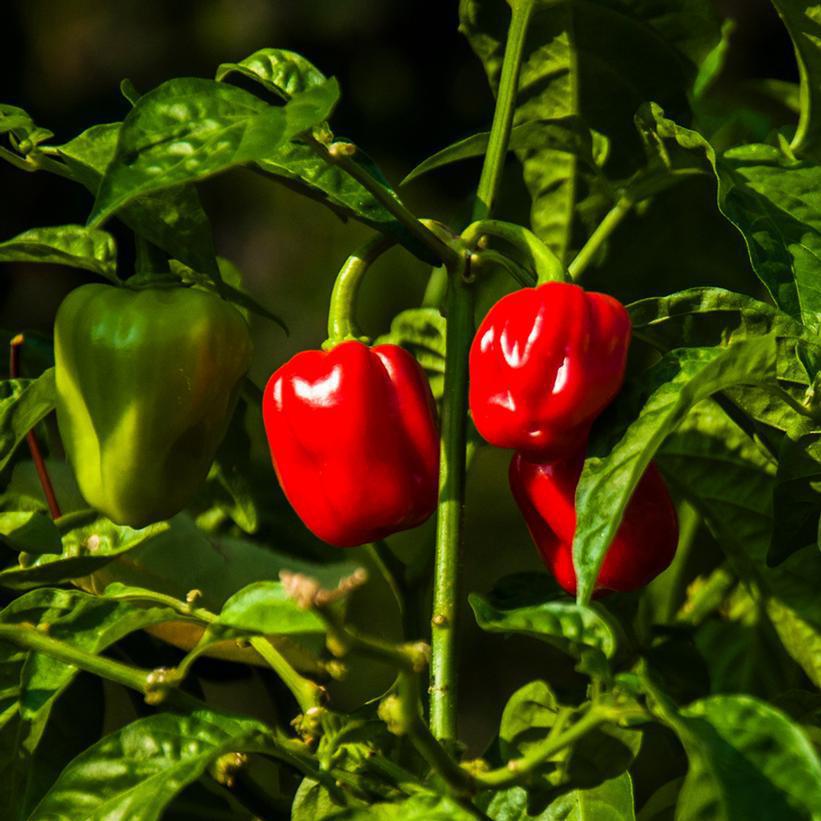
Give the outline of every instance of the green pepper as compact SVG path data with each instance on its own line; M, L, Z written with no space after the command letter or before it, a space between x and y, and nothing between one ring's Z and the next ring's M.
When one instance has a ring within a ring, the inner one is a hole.
M139 290L97 284L80 287L69 294L59 308L54 326L58 428L85 501L115 522L137 527L170 517L185 507L205 478L234 410L242 379L250 364L251 344L247 323L235 308L209 292L190 288L148 288Z

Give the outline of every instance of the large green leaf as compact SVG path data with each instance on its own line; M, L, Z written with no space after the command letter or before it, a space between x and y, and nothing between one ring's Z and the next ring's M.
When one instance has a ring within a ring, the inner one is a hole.
M35 380L9 380L0 382L0 471L6 466L17 448L29 432L54 408L55 398L54 369L50 368Z
M772 819L804 819L816 815L821 805L821 764L810 742L786 715L765 703L751 697L739 696L714 696L695 702L681 712L668 703L659 706L665 719L679 736L688 754L690 768L678 802L676 818L685 821L766 821Z
M700 347L724 345L739 337L760 336L770 333L795 336L803 332L801 323L770 305L743 294L712 287L697 287L660 297L650 297L628 305L634 335L663 351L681 347Z
M578 583L578 600L582 603L589 601L597 575L632 493L664 439L680 424L690 410L702 400L733 385L775 383L777 366L777 349L775 336L768 336L737 340L726 348L707 348L675 350L667 354L624 393L614 404L609 424L603 424L591 444L576 493L577 523L573 551Z
M20 554L18 565L0 570L0 586L18 589L26 589L89 575L121 555L134 549L169 529L169 522L159 522L141 529L134 529L127 526L117 525L92 510L66 514L55 522L61 534L62 553Z
M821 24L821 5L813 0L771 0L787 27L794 44L800 77L800 118L792 144L793 150L798 154L810 156L817 161L821 161L821 80L821 40L818 35Z
M212 274L216 273L215 249L210 225L195 188L189 184L148 194L129 204L118 215L135 233L191 267ZM91 127L57 149L58 155L66 164L75 178L95 196L106 170L115 155L121 123L110 123Z
M616 646L615 637L609 624L597 610L562 599L539 604L508 609L499 609L486 599L476 594L471 594L469 598L477 623L482 629L490 632L523 633L540 639L578 658L591 649L599 651L606 657L613 656Z
M101 182L89 223L95 226L141 195L202 179L234 166L264 159L288 141L328 118L338 98L339 91L335 80L330 80L295 97L282 107L272 107L248 92L214 81L195 78L183 78L168 81L141 97L126 118L120 131L115 154Z
M152 821L161 817L166 806L184 787L198 779L223 754L266 750L267 728L255 720L238 718L204 709L185 715L165 713L138 720L107 736L74 759L66 768L30 816L31 821L44 821L55 818L88 819L127 818L131 821Z
M73 225L30 229L7 241L0 243L0 262L34 262L58 264L88 270L101 275L114 282L118 282L116 271L116 247L113 237L105 231Z

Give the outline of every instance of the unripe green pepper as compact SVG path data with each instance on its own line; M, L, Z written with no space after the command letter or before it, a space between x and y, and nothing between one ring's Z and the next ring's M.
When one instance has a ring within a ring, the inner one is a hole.
M117 523L138 527L170 517L184 508L206 476L235 406L241 382L250 364L251 344L247 324L236 308L209 292L188 288L151 287L138 290L96 284L79 287L68 295L57 312L54 335L58 427L85 501Z

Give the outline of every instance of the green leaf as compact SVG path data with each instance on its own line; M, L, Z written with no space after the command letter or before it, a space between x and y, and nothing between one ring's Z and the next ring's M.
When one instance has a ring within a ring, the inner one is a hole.
M254 720L237 718L208 710L197 710L188 715L165 713L138 720L107 736L74 759L65 769L31 815L31 821L59 818L86 819L127 818L131 821L153 821L160 818L165 807L184 787L198 779L223 755L231 753L261 751L266 749L267 727Z
M6 466L17 448L29 431L54 409L55 397L54 368L50 368L35 380L9 380L0 382L0 471Z
M676 818L685 821L763 821L771 819L804 819L817 813L821 803L821 764L809 741L787 716L764 702L748 696L713 696L697 701L680 712L669 704L660 705L665 719L678 735L688 755L690 768L680 796Z
M615 777L592 789L572 790L553 800L545 810L534 815L528 812L529 793L522 787L516 787L493 794L484 810L493 821L634 821L635 813L632 781L628 772Z
M422 367L427 376L435 399L440 401L443 395L444 385L446 334L447 322L438 309L432 308L418 308L402 311L393 318L389 332L373 341L375 345L386 344L398 345L408 350Z
M335 821L475 821L476 813L464 808L448 796L425 793L418 793L397 803L377 803L367 807L346 809L327 817Z
M294 96L324 83L327 79L313 64L296 52L273 48L263 48L237 63L231 62L221 64L218 68L215 77L217 81L223 81L233 73L238 73L259 83L267 90L287 101Z
M714 172L718 180L718 202L721 212L743 235L753 268L780 308L791 316L798 318L815 334L821 326L821 208L821 166L787 156L779 147L757 144L736 147L717 156L711 145L697 132L684 128L667 118L659 106L652 104L642 108L636 120L645 131L655 133L661 151L667 156L674 150L690 152Z
M20 554L20 565L0 570L0 585L16 589L26 589L45 584L51 584L91 574L120 555L132 550L169 529L168 522L160 522L138 530L125 526L116 525L93 510L65 514L55 522L61 533L62 553L43 553L32 557L28 554Z
M578 602L589 602L597 575L632 493L664 439L679 425L693 406L717 392L738 384L776 383L777 349L775 336L768 336L735 341L726 348L683 349L669 352L613 403L610 430L600 428L588 450L588 456L576 491L577 527L574 538L573 553L578 582Z
M778 564L808 544L819 545L819 517L821 513L821 432L814 431L800 436L796 441L786 436L780 452L773 502L775 526L768 556L768 563Z
M221 636L240 634L273 635L324 633L325 629L323 621L312 611L300 608L294 599L288 596L281 582L261 581L247 586L228 599L215 622L207 630Z
M116 272L116 245L113 237L105 231L73 225L55 227L34 228L0 244L0 262L33 262L57 264L91 271L119 284Z
M776 568L767 567L766 558L773 529L772 508L775 468L771 457L712 403L703 403L666 442L658 458L671 482L701 513L730 561L734 571L755 594L759 608L765 611L785 649L817 685L821 687L821 604L816 593L821 581L821 567L815 547L806 548L793 555Z
M119 218L138 235L195 269L214 275L217 270L214 245L210 225L195 188L189 185L183 185L146 195L131 203L118 214ZM105 172L115 154L122 123L111 123L91 127L64 145L57 147L60 156L76 179L95 196Z
M607 141L604 136L590 131L578 117L571 117L527 122L512 128L509 143L509 150L550 150L573 154L585 163L591 170L596 171L603 163L607 149ZM435 169L460 161L484 156L489 142L490 132L480 132L458 141L437 152L416 166L401 182L402 186Z
M771 0L787 28L795 48L800 80L800 119L791 147L797 154L806 155L821 162L821 84L821 46L819 42L818 30L821 25L821 6L813 0Z
M16 510L0 513L0 539L17 551L25 551L31 553L59 553L61 549L60 533L48 515L40 509L34 510Z
M123 122L114 156L101 182L89 223L95 226L141 195L206 178L234 166L264 159L282 145L326 119L333 109L339 93L336 81L332 79L299 95L282 107L272 107L247 92L218 82L195 78L182 78L168 81L141 97Z
M468 599L479 627L489 632L524 633L542 640L575 657L580 657L590 649L599 651L609 658L615 653L616 641L611 627L599 611L591 607L576 604L568 600L546 601L540 604L509 609L499 609L486 599L477 594L471 594Z
M334 802L328 790L315 780L305 777L300 783L294 796L291 811L291 821L322 821L340 810L340 805Z
M37 126L29 115L22 108L6 104L0 104L0 134L12 132L16 135L19 141L28 140L32 145L36 145L47 140L53 136L52 132Z

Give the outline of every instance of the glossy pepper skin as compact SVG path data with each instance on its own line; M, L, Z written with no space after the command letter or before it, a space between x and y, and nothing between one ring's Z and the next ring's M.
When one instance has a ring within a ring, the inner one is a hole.
M627 507L621 524L601 567L595 590L599 594L609 591L627 592L644 586L669 566L674 556L678 540L677 515L665 483L656 466L652 462L639 482ZM509 477L513 494L522 512L531 535L545 563L563 589L572 595L576 594L576 577L572 559L572 544L576 526L575 493L583 465L583 453L568 460L549 463L531 462L521 454L515 454L511 462Z
M319 538L338 547L361 545L419 524L431 515L437 503L439 448L434 402L425 374L410 353L395 345L381 345L371 348L357 341L345 341L328 351L313 350L299 353L272 375L264 392L263 413L273 464L286 497L307 527Z
M141 290L94 284L79 287L68 295L58 310L54 328L57 419L61 437L85 501L117 523L139 528L179 513L203 482L234 410L242 378L250 365L251 343L246 321L235 308L209 292L187 288L148 288Z
M502 298L490 310L479 327L471 346L469 400L473 420L480 434L493 445L525 452L534 458L555 459L569 455L582 447L592 422L613 399L622 385L632 326L624 305L606 294L587 292L577 285L553 282L518 290Z

